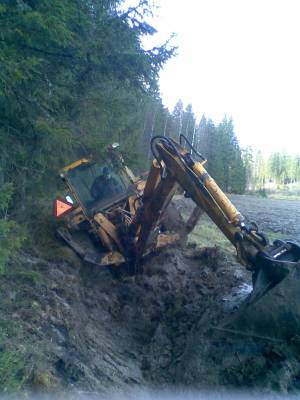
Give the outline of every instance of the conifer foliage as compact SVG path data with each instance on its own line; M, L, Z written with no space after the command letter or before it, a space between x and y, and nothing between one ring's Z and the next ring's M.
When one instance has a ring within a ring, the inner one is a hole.
M44 205L49 210L49 204L56 190L57 175L59 168L80 156L92 153L99 154L107 143L117 140L124 144L123 150L129 160L136 160L134 153L139 151L131 144L136 142L137 136L142 130L147 99L155 97L158 90L158 72L175 51L166 44L147 51L141 45L142 36L156 32L144 19L151 11L147 0L142 0L136 7L122 10L122 0L2 0L0 5L0 142L1 147L0 164L0 207L4 203L5 215L0 215L0 249L13 225L8 225L8 220L24 218L29 209L34 209L36 214ZM10 186L10 203L15 207L9 206L5 189Z

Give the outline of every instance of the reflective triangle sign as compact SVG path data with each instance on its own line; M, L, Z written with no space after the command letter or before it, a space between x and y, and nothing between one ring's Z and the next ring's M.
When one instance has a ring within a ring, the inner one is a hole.
M73 204L68 202L67 200L63 200L57 199L54 201L54 205L53 212L54 216L58 218L64 215L73 209Z

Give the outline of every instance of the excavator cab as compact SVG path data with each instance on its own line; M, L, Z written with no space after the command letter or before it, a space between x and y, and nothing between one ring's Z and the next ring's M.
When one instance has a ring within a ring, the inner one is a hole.
M102 165L92 159L81 159L63 168L60 175L67 187L68 193L65 199L56 199L54 203L54 217L64 217L67 226L57 228L57 235L81 257L88 262L100 266L118 266L134 258L134 249L138 233L134 230L137 211L142 209L142 198L146 181L140 177L135 177L131 171L125 164L121 155L114 151ZM150 243L143 256L156 249L179 240L179 235L161 233L162 225L159 218L153 226Z
M114 169L113 166L105 164L101 165L95 162L87 160L72 168L69 168L64 172L63 177L72 194L80 205L83 211L88 217L92 217L98 212L103 211L114 204L126 199L131 195L134 194L133 184L124 171Z
M59 218L63 217L65 224L57 229L57 236L75 251L84 260L99 266L118 265L124 263L124 247L119 239L120 229L124 227L124 213L130 214L128 207L129 199L134 199L138 196L140 180L134 177L133 173L124 164L121 157L114 155L103 163L99 163L92 159L83 158L63 168L60 176L67 188L67 197L54 200L54 217ZM119 162L115 162L117 157Z

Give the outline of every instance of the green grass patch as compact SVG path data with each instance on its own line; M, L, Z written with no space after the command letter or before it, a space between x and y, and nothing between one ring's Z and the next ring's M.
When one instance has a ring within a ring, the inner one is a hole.
M28 379L29 373L28 363L25 346L20 345L20 335L22 335L22 326L11 321L0 320L0 392L15 392L20 390ZM17 342L13 343L12 338L18 338Z
M300 195L298 194L292 194L281 192L276 192L268 194L268 198L270 199L283 200L300 201Z
M26 359L24 354L17 350L11 349L3 349L3 347L0 351L0 391L5 392L12 392L19 391L23 386L28 377L26 373Z
M39 272L35 271L28 271L24 270L22 271L7 271L3 273L0 275L9 279L12 279L20 281L24 283L36 284L41 282L42 280L42 276Z
M287 236L288 235L279 232L275 232L268 230L264 231L264 232L266 235L270 242L270 243L278 239L282 239L285 240Z
M200 218L200 219L197 225L194 229L189 235L188 239L188 243L195 243L199 246L204 247L208 247L217 246L226 251L231 253L236 254L235 248L218 227L205 215ZM286 235L275 232L269 230L264 232L268 238L270 242L272 242L277 239L284 239ZM186 219L188 215L183 214L184 219Z
M202 247L208 247L217 246L221 248L226 251L234 252L235 250L233 246L219 228L205 215L203 215L194 229L189 235L188 239L188 243L195 243ZM189 216L183 214L184 220Z

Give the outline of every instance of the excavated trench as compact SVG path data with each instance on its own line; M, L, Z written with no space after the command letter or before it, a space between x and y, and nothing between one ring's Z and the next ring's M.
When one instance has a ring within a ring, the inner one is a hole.
M64 261L46 261L37 256L21 254L11 267L15 274L4 276L1 285L1 336L0 361L5 360L4 355L14 354L18 362L11 373L26 388L51 390L55 388L89 392L93 391L102 392L130 387L176 387L198 389L245 388L269 391L296 392L300 389L300 323L297 317L299 295L293 295L292 308L286 308L285 288L277 288L273 295L241 314L237 310L249 292L251 279L246 270L237 263L232 255L217 248L198 248L194 246L170 248L144 262L144 275L130 277L125 274L117 277L106 271L81 263L70 251L65 251ZM0 378L3 390L9 384L9 375ZM31 275L20 273L25 270L31 270ZM296 280L291 278L289 288Z

